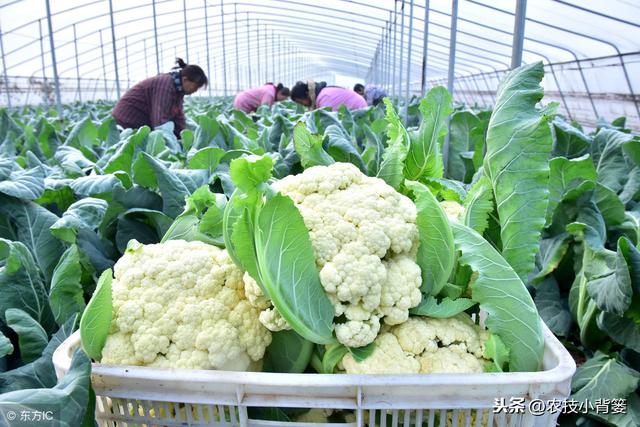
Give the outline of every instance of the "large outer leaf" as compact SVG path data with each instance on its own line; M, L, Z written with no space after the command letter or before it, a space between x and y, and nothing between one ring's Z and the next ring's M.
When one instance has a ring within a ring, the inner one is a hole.
M293 138L295 150L300 157L303 167L307 168L320 165L329 165L335 163L335 161L322 147L322 135L315 135L311 133L303 122L300 122L295 125L293 132Z
M56 380L55 369L52 362L52 356L54 352L62 343L66 339L73 333L77 319L75 316L65 323L52 337L40 358L33 362L7 372L0 373L0 395L12 391L33 388L46 388L55 386Z
M91 362L81 350L76 350L72 360L70 368L66 375L51 389L31 389L19 390L0 395L0 405L7 408L16 408L16 412L27 411L28 414L32 414L36 411L42 411L44 406L51 409L53 413L53 419L49 425L55 425L61 427L77 427L82 423L89 401L91 378ZM0 422L6 422L5 418L8 412L3 412L0 416Z
M568 308L563 305L563 301L557 283L553 277L549 277L541 282L537 287L534 300L539 311L541 317L545 323L554 334L565 337L568 336L572 325L572 318Z
M486 325L489 330L500 337L510 350L509 367L511 371L536 371L541 367L544 343L540 318L530 294L514 270L496 250L476 232L464 225L452 223L456 249L462 253L459 259L460 264L469 266L478 273L477 279L470 285L473 300L479 303L481 308L488 313Z
M485 175L482 175L480 179L472 186L464 200L464 214L463 223L467 226L482 234L488 226L489 216L494 209L493 200L493 195L491 183Z
M544 225L549 196L548 186L549 176L549 160L552 144L551 131L546 117L534 107L542 97L544 92L539 84L543 76L543 64L540 62L523 66L509 73L501 83L498 89L496 105L491 117L487 134L487 154L484 161L484 169L492 182L501 228L502 254L522 279L526 280L528 273L532 271L541 231Z
M574 200L586 191L593 189L597 178L597 174L592 160L588 154L581 157L569 160L563 157L554 158L549 162L550 168L549 191L549 203L547 209L546 220L548 225L551 221L555 210L561 201L565 200Z
M16 308L11 308L5 311L5 318L8 326L18 334L21 359L26 363L32 362L40 357L48 342L48 337L46 332L39 323L23 310Z
M634 140L634 135L621 132L616 130L603 128L598 131L593 141L592 154L598 175L598 181L616 193L620 191L628 179L630 171L635 164L630 160L625 155L624 145Z
M461 156L464 152L472 151L475 149L474 142L474 134L473 129L480 124L480 120L471 111L461 111L453 114L451 118L450 127L449 151L448 156L448 177L459 181L463 181L467 173L463 159Z
M384 98L385 108L386 106L387 132L388 139L386 148L382 156L382 160L376 177L383 179L388 184L397 190L399 189L404 179L403 171L410 143L410 138L409 134L402 123L392 103L388 98Z
M278 194L268 200L259 212L255 236L259 272L262 284L266 287L274 305L295 331L308 340L320 344L327 344L332 342L334 308L322 288L308 231L300 214L290 198Z
M604 311L608 311L616 314L621 317L629 307L632 299L632 287L631 280L627 264L620 247L618 247L617 253L604 249L594 252L594 256L588 264L584 266L587 283L586 284L589 296L594 300L599 308Z
M437 296L447 282L454 266L455 258L453 236L447 215L429 189L421 183L406 180L405 185L414 192L417 211L416 222L420 236L420 243L417 256L417 262L422 272L422 283L421 288L422 292L428 295Z
M33 258L27 247L19 242L13 242L0 238L0 256L4 261L4 266L0 268L0 319L4 320L5 311L12 308L17 308L26 312L48 331L54 330L55 323L50 309L48 305L46 291Z
M61 325L70 318L84 310L85 304L83 294L83 288L80 281L81 280L82 270L80 262L80 256L76 245L71 245L62 256L54 271L49 296L49 303L57 323Z
M325 136L327 139L327 143L326 147L329 154L336 162L348 162L353 164L359 168L364 173L366 173L366 167L358 150L352 141L350 137L342 127L335 125L329 125L325 131Z
M62 218L58 219L50 228L52 234L57 237L69 243L75 242L77 232L81 229L94 230L98 228L103 219L108 207L108 203L101 199L86 197L72 204L63 215Z
M100 360L103 348L105 344L109 332L112 316L112 273L111 269L107 269L100 276L96 289L83 314L80 323L80 331L82 347L88 356L96 360ZM135 250L135 244L134 244L131 250Z
M0 215L8 219L10 224L4 237L21 242L28 247L38 266L44 275L46 282L50 280L53 270L64 250L62 243L50 233L49 229L59 218L48 210L32 202L22 202L12 198L0 196Z
M170 169L146 153L141 153L146 161L155 172L159 188L163 198L163 209L164 213L173 218L177 217L183 210L186 197L207 182L200 175L195 176L180 174L175 170Z
M33 200L42 196L44 192L44 171L40 166L26 170L14 170L9 177L1 181L0 182L0 192L13 197L26 200Z
M585 134L579 129L573 126L557 116L553 122L554 133L555 137L553 147L553 156L561 156L570 159L582 156L588 152L592 142L591 137Z
M594 402L598 399L602 399L625 398L637 388L640 381L640 373L626 366L614 358L612 358L598 351L594 357L590 359L583 365L577 369L572 381L572 398L580 402L588 401Z
M447 132L447 118L453 111L451 94L443 87L438 86L431 89L421 102L419 108L422 114L422 121L416 137L411 142L405 164L404 172L406 179L419 181L423 177L432 177L439 178L443 177L444 168L441 151L444 138Z

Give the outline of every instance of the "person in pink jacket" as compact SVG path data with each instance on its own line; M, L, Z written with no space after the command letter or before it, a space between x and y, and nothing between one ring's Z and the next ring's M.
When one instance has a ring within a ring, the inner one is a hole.
M280 83L277 86L272 83L267 83L261 86L245 90L237 94L234 101L234 108L242 111L248 113L256 111L260 105L265 104L271 106L276 101L283 101L289 97L290 91Z
M367 107L367 103L364 98L352 90L334 86L327 86L326 82L315 82L311 80L306 82L298 81L291 90L291 97L293 101L305 106L312 110L317 108L330 107L333 111L337 111L341 105L345 105L347 109L352 110L359 109Z

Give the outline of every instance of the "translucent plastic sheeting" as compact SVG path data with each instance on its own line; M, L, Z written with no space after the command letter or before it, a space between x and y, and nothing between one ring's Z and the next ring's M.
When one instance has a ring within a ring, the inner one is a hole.
M354 0L155 0L112 1L115 43L115 56L108 0L50 0L58 72L70 91L69 83L76 79L75 100L117 96L116 91L103 84L91 92L90 79L114 80L117 68L121 91L144 77L169 70L176 56L202 66L209 75L213 86L200 95L232 94L245 87L273 80L290 85L302 78L323 79L336 84L350 84L359 80L375 81L387 87L392 94L404 95L408 85L411 93L420 94L424 78L432 84L448 75L452 2L448 0L381 0L369 2ZM554 67L558 75L552 78L559 92L584 94L585 101L564 102L563 106L591 112L593 121L601 108L593 108L593 98L606 93L610 105L627 96L632 107L629 114L639 116L636 93L640 91L640 78L636 65L627 54L640 51L640 2L628 0L528 0L522 62L543 61L547 64L570 64L583 69L571 74L565 65ZM510 67L516 0L459 0L455 57L455 78L486 73L485 80ZM53 73L44 0L0 1L0 16L6 73L12 82L52 80ZM423 73L423 58L425 18L428 14L426 65ZM25 100L23 88L10 89L17 105ZM585 60L601 61L600 57L611 66L591 67ZM480 84L468 80L469 91L484 90ZM456 81L455 87L465 88L464 81ZM630 111L620 105L611 111ZM1 93L0 102L6 103L6 93Z

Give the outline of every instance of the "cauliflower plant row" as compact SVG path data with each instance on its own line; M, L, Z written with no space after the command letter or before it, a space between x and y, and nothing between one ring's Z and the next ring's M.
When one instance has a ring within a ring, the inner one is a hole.
M409 310L421 302L421 271L416 261L419 240L414 203L378 178L367 177L351 164L336 163L330 166L315 166L298 175L287 177L273 184L274 189L291 198L302 216L309 233L322 286L334 309L334 326L337 341L349 347L363 347L375 341L375 350L365 361L358 362L348 353L338 366L349 373L483 372L484 345L487 335L464 313L452 319L409 318ZM135 245L114 265L112 328L103 350L102 363L189 368L238 370L259 369L259 363L271 341L271 332L290 328L254 280L235 266L226 251L204 243L175 240L153 245Z

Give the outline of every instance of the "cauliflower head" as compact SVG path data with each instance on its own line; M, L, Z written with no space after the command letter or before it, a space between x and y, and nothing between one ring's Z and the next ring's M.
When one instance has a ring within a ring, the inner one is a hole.
M460 223L463 217L464 213L464 206L459 203L455 201L450 200L446 200L439 203L445 212L449 220L452 222Z
M380 179L366 176L351 163L336 163L329 166L316 166L305 170L302 174L286 177L272 184L276 190L292 199L302 216L309 233L322 286L334 307L336 335L339 342L350 347L361 347L373 342L380 330L381 324L396 325L408 320L409 309L420 304L421 271L416 262L419 234L416 224L416 208L413 202ZM267 315L261 315L261 319L268 328L275 331L287 326L271 312ZM264 310L272 310L264 304L264 298L261 294L254 297L255 305ZM254 290L258 286L250 285Z
M252 305L246 297L242 273L233 263L226 251L205 243L171 240L164 243L145 245L132 241L126 252L115 265L112 286L113 311L110 333L103 349L101 363L137 365L172 368L246 370L257 367L271 341L271 334L259 321L260 310Z
M483 357L489 333L477 326L465 312L454 317L445 319L422 317L412 317L403 324L390 327L376 338L373 353L361 362L357 362L349 352L342 358L341 367L349 374L389 374L412 373L483 373L486 360Z

